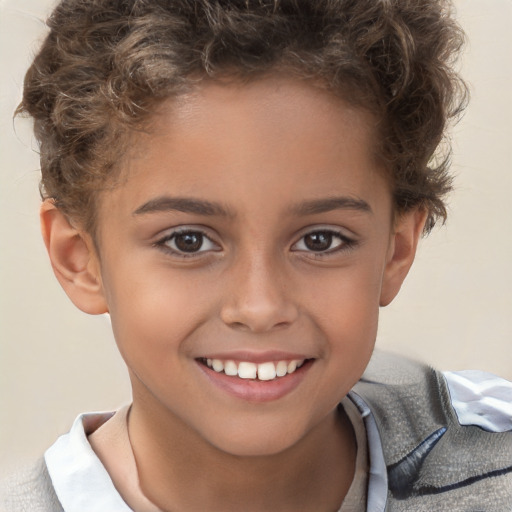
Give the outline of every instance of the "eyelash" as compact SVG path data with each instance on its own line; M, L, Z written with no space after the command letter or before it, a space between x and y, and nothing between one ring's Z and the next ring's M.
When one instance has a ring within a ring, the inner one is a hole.
M316 258L328 257L332 255L350 250L356 247L357 241L349 237L343 232L330 228L317 228L319 229L314 229L302 235L300 239L292 245L292 248L295 252L303 252ZM294 249L293 248L301 243L305 244L304 240L307 236L323 234L339 239L339 244L333 248L329 248L325 250L318 251L303 249Z
M182 251L171 247L168 244L178 236L183 235L199 235L202 237L201 246L203 245L205 240L209 241L211 245L217 245L205 232L200 229L195 228L193 229L185 228L187 229L179 229L172 232L156 242L154 245L165 252L183 258L187 258L196 257L203 253L209 252L209 250L202 250L191 252Z
M293 252L301 252L310 254L317 258L327 257L333 254L352 249L357 245L357 241L334 229L327 228L323 229L315 229L303 234L298 241L294 243L291 247ZM186 258L196 257L201 254L209 252L213 249L202 250L187 252L169 246L169 242L176 239L177 236L184 235L199 235L202 237L201 244L201 249L206 239L211 245L218 245L205 232L196 228L192 229L186 228L173 231L155 243L154 246L177 257ZM333 248L329 248L325 250L315 251L311 249L293 249L297 245L304 241L306 237L320 234L327 235L330 237L339 239L340 243Z

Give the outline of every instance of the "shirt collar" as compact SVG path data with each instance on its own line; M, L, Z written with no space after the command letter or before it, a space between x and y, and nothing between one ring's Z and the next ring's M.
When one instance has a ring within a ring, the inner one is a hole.
M117 491L109 475L89 444L86 433L102 424L112 417L113 413L91 413L79 415L74 422L70 432L60 437L45 453L45 461L57 496L65 512L132 512Z
M369 407L363 399L363 398L353 391L350 391L347 396L356 406L360 412L365 426L368 443L369 460L370 464L368 479L367 512L384 512L386 507L388 486L387 474L387 470L384 458L381 439L374 416Z

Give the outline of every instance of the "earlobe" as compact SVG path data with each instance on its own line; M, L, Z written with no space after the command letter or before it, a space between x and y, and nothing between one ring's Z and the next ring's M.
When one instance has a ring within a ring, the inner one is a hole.
M395 297L398 293L402 284L405 279L414 260L419 239L423 230L428 212L422 209L415 209L402 215L396 220L395 227L390 243L388 259L385 267L381 291L380 302L380 306L387 306Z
M48 199L43 202L40 212L41 230L54 272L63 289L74 304L83 311L90 314L101 314L109 311L105 299L101 279L99 260L90 236L71 225L68 219L56 206L53 200Z

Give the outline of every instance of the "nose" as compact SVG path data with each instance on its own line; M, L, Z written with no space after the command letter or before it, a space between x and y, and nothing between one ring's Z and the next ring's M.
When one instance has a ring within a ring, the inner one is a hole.
M227 325L233 328L245 330L255 333L262 333L290 325L298 318L298 309L297 305L290 295L290 285L286 278L286 274L275 261L260 255L253 254L244 261L238 262L230 271L230 286L226 287L227 295L221 310L221 319Z

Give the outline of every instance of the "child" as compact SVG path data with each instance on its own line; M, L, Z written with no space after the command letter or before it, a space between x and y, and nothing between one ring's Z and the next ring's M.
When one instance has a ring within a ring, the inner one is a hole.
M482 374L442 374L418 364L385 355L372 356L379 308L394 299L413 261L419 237L447 214L442 197L451 189L446 160L432 160L448 120L461 112L464 87L449 65L462 40L445 2L428 0L288 1L152 1L64 0L49 19L51 32L27 74L21 111L32 115L41 149L43 203L41 213L43 235L57 279L76 306L90 314L110 313L115 338L129 371L133 392L132 405L113 414L79 416L70 433L58 440L26 477L21 475L6 501L6 510L125 511L258 511L509 510L512 499L512 445L509 384Z

